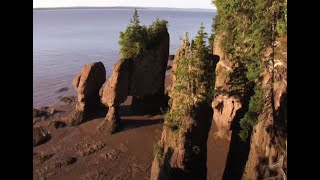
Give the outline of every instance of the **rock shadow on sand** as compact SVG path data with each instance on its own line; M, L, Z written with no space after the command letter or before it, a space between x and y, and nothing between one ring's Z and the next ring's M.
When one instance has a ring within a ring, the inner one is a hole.
M120 132L123 131L129 130L141 127L148 126L156 124L163 123L163 119L151 120L142 120L138 119L140 120L132 119L122 119L121 122L121 127Z

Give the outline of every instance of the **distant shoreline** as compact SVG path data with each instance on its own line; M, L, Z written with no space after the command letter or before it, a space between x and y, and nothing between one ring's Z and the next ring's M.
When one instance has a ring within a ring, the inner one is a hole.
M205 11L216 12L216 9L212 9L196 8L178 8L160 7L137 7L125 6L121 6L103 7L93 7L87 6L89 7L83 6L79 6L81 7L59 7L41 8L33 8L33 10L55 10L72 9L135 9L133 8L141 9L145 9L162 10L184 10L201 11Z

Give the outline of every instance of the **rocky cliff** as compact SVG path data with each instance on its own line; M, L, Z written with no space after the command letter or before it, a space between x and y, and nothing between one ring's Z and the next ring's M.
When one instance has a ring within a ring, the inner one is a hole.
M217 7L218 13L215 19L215 30L213 48L213 54L219 56L220 60L216 68L215 97L212 103L214 114L213 120L217 126L219 131L217 135L222 138L230 139L230 146L223 179L263 179L265 178L286 179L287 155L287 118L286 114L287 104L287 60L286 51L287 37L286 24L287 18L286 1L282 0L262 1L247 1L240 4L236 1L228 1L216 0L215 3Z
M241 97L231 96L225 92L230 92L231 88L229 84L230 80L230 75L233 71L234 63L228 58L226 54L223 50L221 43L224 36L224 34L216 35L214 42L213 49L213 54L218 57L219 61L217 64L215 72L216 76L215 83L215 95L214 99L212 103L212 107L214 111L213 120L218 129L217 136L221 138L226 138L230 140L231 138L231 125L235 118L238 111L242 106L242 102Z
M206 102L206 95L209 89L206 85L215 75L210 73L206 74L206 70L214 69L217 63L213 57L205 54L201 58L197 53L201 51L195 46L191 46L186 37L175 56L173 68L173 84L169 92L171 103L170 109L166 115L161 138L154 148L155 157L152 164L151 175L151 180L197 179L206 179L207 169L206 163L207 161L207 143L208 133L211 125L212 111L211 107ZM211 75L211 78L201 81L201 77ZM201 64L203 62L204 64L197 66L197 63ZM192 73L196 72L197 76ZM201 53L208 53L204 51Z
M155 46L151 47L140 56L134 59L121 59L114 65L112 74L111 76L103 87L100 92L101 96L101 100L105 105L109 107L109 111L104 121L100 124L99 129L103 131L111 134L117 131L120 126L120 120L116 117L119 117L117 110L120 104L126 100L127 96L133 96L133 107L138 100L152 99L148 101L153 101L160 110L161 100L164 94L164 82L169 53L169 35L167 31L166 33L162 35L159 42Z
M254 128L251 137L250 151L243 178L246 179L260 179L270 177L281 179L287 179L286 175L287 173L287 74L286 76L287 66L286 46L287 42L286 37L280 37L275 40L276 48L269 48L267 49L263 59L268 65L264 72L262 83L265 99L263 110L258 119L259 123Z

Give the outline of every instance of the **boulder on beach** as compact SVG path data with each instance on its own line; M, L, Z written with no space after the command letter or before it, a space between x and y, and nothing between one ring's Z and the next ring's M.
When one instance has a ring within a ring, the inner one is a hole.
M65 127L66 124L64 122L57 120L53 120L49 122L48 126L53 128L56 129L60 128Z
M41 107L40 110L42 114L42 116L47 116L52 115L56 113L56 109L52 107L43 106L45 107Z
M33 109L33 118L37 118L38 117L43 116L46 114L44 112L38 109Z
M63 97L59 100L65 103L71 103L76 101L76 97L74 96L67 96Z
M64 92L69 90L69 88L65 87L61 88L60 89L55 92L58 93Z
M33 130L33 146L37 146L46 142L51 138L50 134L42 127L34 127Z

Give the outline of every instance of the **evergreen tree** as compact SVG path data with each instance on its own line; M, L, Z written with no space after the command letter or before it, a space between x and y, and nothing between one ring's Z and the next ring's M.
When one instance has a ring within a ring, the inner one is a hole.
M175 127L180 125L183 118L190 117L195 117L194 111L195 107L203 103L207 100L211 102L212 102L211 89L214 90L214 69L212 65L213 63L209 58L209 53L205 43L207 36L202 23L198 33L194 40L189 41L189 34L185 33L181 47L182 49L176 63L178 68L173 72L175 76L175 81L169 95L173 99L179 97L177 102L171 107L169 112L166 115L166 124L171 127Z
M199 102L203 101L201 100L206 100L211 103L213 97L213 93L212 92L214 88L214 71L213 62L210 58L208 48L206 45L207 33L205 32L205 28L203 24L204 23L201 23L197 36L196 36L194 41L194 45L192 49L193 55L192 61L193 69L194 69L192 73L195 79L194 78L195 88L195 94Z
M205 39L207 39L207 34L204 30L205 28L202 22L201 22L199 30L197 36L195 38L195 44L196 48L200 54L201 51L201 53L207 51L206 47L206 43Z
M167 21L158 19L150 26L148 28L145 26L141 26L137 9L135 9L132 20L130 18L130 23L124 32L120 32L120 41L119 39L120 51L121 57L124 59L134 59L142 55L148 48L152 48L154 45L158 44L161 37L166 31L167 33Z
M134 12L133 19L130 20L130 22L131 22L133 26L139 26L140 21L139 18L138 12L136 8L135 8Z
M119 45L121 46L120 51L122 58L127 59L136 58L141 55L146 46L146 40L147 34L146 27L144 26L140 26L139 23L139 18L138 13L136 8L133 17L133 21L132 19L130 20L131 24L128 26L124 32L120 32L120 38Z

